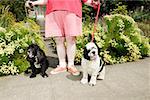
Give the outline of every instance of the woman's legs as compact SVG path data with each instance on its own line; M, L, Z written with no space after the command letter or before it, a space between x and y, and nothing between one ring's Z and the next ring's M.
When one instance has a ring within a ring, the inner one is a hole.
M67 38L63 37L57 37L55 38L57 53L59 61L59 66L53 70L52 69L51 74L55 74L66 71L66 65L68 68L68 70L71 74L75 75L79 75L80 74L76 68L74 67L74 63L76 48L75 37L65 37ZM67 54L68 62L68 67L67 65L66 60L66 56ZM66 47L65 49L64 41L65 43L65 39L67 44Z

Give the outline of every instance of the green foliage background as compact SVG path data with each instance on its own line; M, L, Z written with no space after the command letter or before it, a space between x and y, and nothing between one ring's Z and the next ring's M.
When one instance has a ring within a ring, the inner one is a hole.
M13 13L13 14L16 19L16 21L21 21L25 19L26 18L25 5L24 7L25 3L26 0L1 0L0 2L0 6L8 7L7 6L11 9L8 10Z
M140 58L142 58L146 56L150 56L150 47L149 38L142 35L141 36L142 31L138 28L137 23L130 17L126 15L114 14L115 15L110 15L104 16L104 19L106 23L106 31L104 31L103 26L102 28L100 24L98 24L97 31L94 35L95 39L97 44L101 50L100 54L104 59L107 64L123 63L126 62L130 61L134 61ZM89 34L91 34L91 33L93 29L93 24L84 24L83 22L83 35L82 37L78 37L76 43L77 41L77 45L76 60L75 60L77 64L81 62L82 55L83 53L83 49L86 43L88 42Z

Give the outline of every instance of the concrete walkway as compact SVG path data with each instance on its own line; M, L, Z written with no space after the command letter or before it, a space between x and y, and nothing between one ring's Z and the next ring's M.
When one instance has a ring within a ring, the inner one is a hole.
M92 87L87 84L85 85L80 84L81 75L79 76L73 76L66 72L65 73L61 73L57 75L51 75L47 78L43 78L39 75L35 78L31 79L26 75L22 74L17 76L12 76L0 77L0 100L150 100L150 58L146 58L135 62L125 63L124 64L108 65L106 67L106 76L105 80L101 80L97 82L96 86ZM49 60L51 64L48 70L47 71L48 74L50 71L58 62L56 54L52 53L52 49L51 48L47 54L49 55ZM80 66L77 66L78 69L80 69ZM46 45L49 46L49 44Z

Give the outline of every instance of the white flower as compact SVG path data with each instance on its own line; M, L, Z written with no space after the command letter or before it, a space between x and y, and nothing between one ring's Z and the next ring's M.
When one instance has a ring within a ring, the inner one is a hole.
M9 55L9 54L13 54L15 50L15 46L13 45L7 45L4 50L5 53Z
M0 32L1 32L5 33L6 31L6 29L1 27L0 28Z
M25 51L23 49L19 49L19 53L23 53Z

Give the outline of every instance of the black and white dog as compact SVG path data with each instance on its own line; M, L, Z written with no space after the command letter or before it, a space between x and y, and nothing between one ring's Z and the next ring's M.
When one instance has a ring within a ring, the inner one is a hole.
M43 50L41 49L40 48L37 44L31 44L27 49L27 60L29 61L30 65L30 67L24 72L27 73L28 73L28 69L31 68L32 72L30 76L30 78L36 77L36 74L40 73L43 78L45 77L49 77L48 76L46 73L46 71L49 65L47 58Z
M97 46L94 42L91 42L87 43L84 49L84 53L82 59L81 64L83 75L82 80L81 78L81 83L84 84L88 83L88 78L89 80L88 76L92 76L91 77L89 81L89 85L92 86L96 85L96 80L98 79L103 80L105 75L105 71L104 62L100 57L99 55L99 51Z

